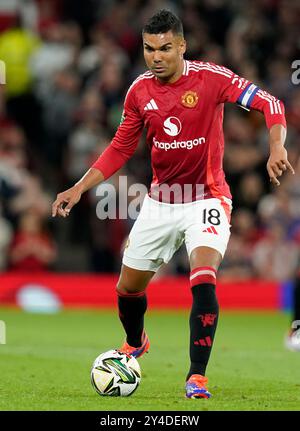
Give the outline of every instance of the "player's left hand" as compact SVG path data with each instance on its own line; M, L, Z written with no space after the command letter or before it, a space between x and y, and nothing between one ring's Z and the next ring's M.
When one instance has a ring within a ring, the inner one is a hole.
M270 154L267 164L267 170L270 178L270 182L279 187L280 183L278 179L286 170L290 170L294 175L295 172L287 157L287 153L286 149L282 146L282 147L274 149Z

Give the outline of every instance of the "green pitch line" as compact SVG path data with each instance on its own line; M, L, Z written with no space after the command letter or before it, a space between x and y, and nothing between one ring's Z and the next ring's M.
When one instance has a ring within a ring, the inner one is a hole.
M267 313L223 312L220 317L215 343L207 373L213 398L209 400L188 400L184 398L184 381L188 366L188 312L149 311L146 318L146 326L151 342L150 353L139 359L142 372L141 385L131 397L125 398L100 397L90 385L90 366L97 355L112 348L119 347L124 337L116 311L65 311L55 315L42 315L28 314L15 310L0 309L0 320L6 321L7 345L0 345L0 410L187 410L299 410L300 400L300 354L286 351L283 346L283 337L289 322L289 316L279 313Z

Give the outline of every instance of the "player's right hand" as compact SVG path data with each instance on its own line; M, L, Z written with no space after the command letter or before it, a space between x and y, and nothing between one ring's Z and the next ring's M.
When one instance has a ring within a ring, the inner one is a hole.
M81 197L82 191L79 185L74 185L74 186L67 190L63 192L58 194L55 201L53 202L52 207L52 217L59 216L66 218L70 213L71 210L74 205L78 203Z

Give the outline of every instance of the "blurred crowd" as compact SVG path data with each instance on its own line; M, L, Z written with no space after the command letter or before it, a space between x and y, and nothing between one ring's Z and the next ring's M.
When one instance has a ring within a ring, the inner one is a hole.
M86 171L112 139L120 120L124 97L130 84L145 68L142 52L141 29L147 19L163 6L177 13L183 21L188 50L185 58L216 62L226 66L284 101L288 125L287 150L296 175L287 174L282 177L280 187L271 187L265 166L268 156L268 135L263 116L256 112L248 113L236 106L227 105L224 125L226 145L224 167L233 195L232 236L220 271L221 277L238 279L257 277L265 279L286 280L293 277L299 266L300 226L300 86L292 83L292 62L300 57L300 2L296 0L187 0L179 1L149 0L0 0L0 59L5 62L7 83L0 86L0 271L38 271L42 270L111 272L119 270L123 245L133 220L99 220L96 216L97 197L95 190L85 193L68 220L51 219L50 206L57 193L74 184ZM121 171L109 180L118 187L118 175L128 175L128 184L138 183L150 185L151 173L148 151L143 137L134 156ZM187 273L189 269L185 249L180 249L163 273Z

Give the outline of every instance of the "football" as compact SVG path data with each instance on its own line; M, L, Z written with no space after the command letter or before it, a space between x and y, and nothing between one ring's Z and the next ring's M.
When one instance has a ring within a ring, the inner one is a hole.
M139 385L141 380L141 373L138 361L132 356L121 352L117 350L110 350L99 355L94 362L91 371L91 381L94 388L99 395L106 396L127 396L132 395Z

